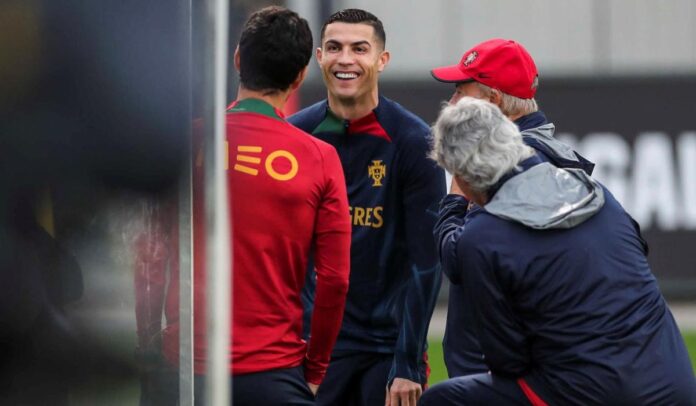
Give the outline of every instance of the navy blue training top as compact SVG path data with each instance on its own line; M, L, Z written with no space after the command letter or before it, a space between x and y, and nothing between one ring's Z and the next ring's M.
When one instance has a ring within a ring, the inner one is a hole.
M378 107L365 117L352 121L342 120L331 112L325 99L290 117L289 121L301 129L334 146L338 153L345 173L352 223L351 269L349 290L343 322L335 350L395 354L389 380L398 377L425 384L423 357L426 346L427 329L435 304L441 281L441 274L432 230L436 221L437 205L445 194L445 172L428 158L430 129L422 120L392 100L380 96ZM314 279L309 271L304 298L307 315L311 314ZM305 317L306 325L311 318Z

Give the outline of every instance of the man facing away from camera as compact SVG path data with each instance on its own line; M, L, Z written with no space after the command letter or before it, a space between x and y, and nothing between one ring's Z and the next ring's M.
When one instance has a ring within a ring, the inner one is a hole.
M456 104L458 100L467 96L488 101L496 105L519 128L524 143L535 149L540 159L562 168L579 168L591 175L594 165L574 151L567 145L554 138L555 127L539 109L535 96L538 88L538 71L533 58L521 44L512 40L495 38L481 42L464 53L458 64L432 69L431 74L437 81L455 84L455 91L449 100L449 104ZM449 378L489 371L472 329L473 309L462 287L456 284L450 284L446 330L443 342L444 356ZM438 223L435 231L442 265L445 272L453 268L447 264L454 260L446 254L453 251L449 247L456 245L459 235L456 231L460 224L451 221L446 224ZM451 184L451 193L460 193L457 182ZM473 203L470 210L479 209Z
M345 182L338 155L332 146L305 133L288 123L281 112L291 92L298 88L305 77L313 46L311 33L306 21L290 10L278 7L267 7L253 14L245 24L233 61L241 76L237 100L229 107L226 118L229 161L227 172L230 195L233 263L233 290L231 368L234 404L259 406L263 405L314 404L314 395L322 382L341 323L348 284L350 253L350 222ZM305 280L310 250L314 252L314 266L316 278L316 302L312 314L312 342L308 345L303 339L303 311L301 292Z
M453 282L462 286L474 309L473 329L490 372L453 378L426 391L421 399L421 405L506 404L533 405L560 404L692 405L696 403L696 383L684 342L646 261L647 247L636 224L607 189L579 168L560 168L541 159L536 151L525 144L516 126L494 104L466 96L455 104L444 107L434 127L434 145L430 156L453 175L461 193L448 195L440 205L440 224L456 223L457 243L447 248L450 259L448 274ZM470 201L480 209L466 211Z
M316 54L328 93L327 99L305 109L290 118L293 124L336 147L345 174L353 226L350 285L343 322L324 385L319 389L317 403L324 405L415 405L427 380L424 356L427 330L441 281L441 275L432 234L437 204L445 192L444 172L427 159L429 128L423 121L393 101L379 94L378 77L389 62L390 54L385 49L385 33L381 21L369 12L348 8L331 15L322 28L321 45ZM314 281L309 278L306 299L308 310L319 303L312 296Z

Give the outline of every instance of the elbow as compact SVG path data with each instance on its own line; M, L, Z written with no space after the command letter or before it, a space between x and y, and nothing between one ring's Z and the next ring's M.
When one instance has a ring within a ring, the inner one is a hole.
M442 268L443 272L449 281L453 284L459 285L462 281L461 280L460 270L453 261L446 261L446 258L443 258Z
M322 277L318 275L317 280L317 290L324 290L329 293L338 297L342 297L346 295L349 287L349 278L347 272L346 275L337 275L329 277L328 276Z
M317 280L314 307L330 307L343 306L345 302L349 285L348 277L337 277L323 278L318 277Z
M336 281L334 285L334 291L336 295L344 296L347 295L348 290L349 286L349 280L346 276L346 278L342 278Z

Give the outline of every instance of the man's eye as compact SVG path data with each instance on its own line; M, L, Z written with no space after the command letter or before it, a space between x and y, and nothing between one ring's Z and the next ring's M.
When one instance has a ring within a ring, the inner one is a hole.
M364 53L368 50L366 48L362 47L357 47L356 49L355 47L355 52L360 53Z
M338 47L334 45L329 45L326 47L327 51L337 51L338 49Z

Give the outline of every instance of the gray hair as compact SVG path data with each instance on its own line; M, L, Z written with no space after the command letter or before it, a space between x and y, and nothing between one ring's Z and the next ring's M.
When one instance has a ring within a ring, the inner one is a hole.
M501 99L500 108L503 113L504 114L509 117L518 115L521 116L527 115L538 111L538 104L534 98L524 99L513 96L498 90L501 95ZM489 97L494 89L486 85L479 82L476 82L484 97Z
M429 156L446 170L467 182L474 191L485 192L499 181L502 176L513 169L522 161L534 155L534 150L524 144L520 133L515 124L505 117L498 107L486 101L465 96L454 105L444 105L436 122L433 127L434 144Z

